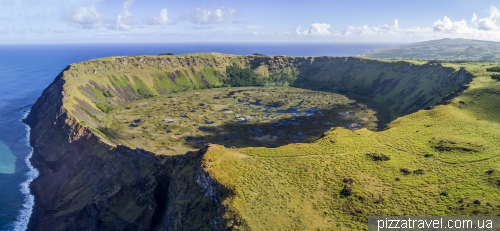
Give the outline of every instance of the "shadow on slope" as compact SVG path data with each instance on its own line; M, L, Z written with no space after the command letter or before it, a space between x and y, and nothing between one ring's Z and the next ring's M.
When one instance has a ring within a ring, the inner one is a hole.
M500 123L500 117L498 116L500 113L500 83L493 83L492 85L485 87L477 89L473 89L466 91L460 95L458 99L458 103L457 107L466 110L469 114L473 116L479 120L485 120L496 123Z
M213 143L231 147L241 148L246 147L277 147L292 143L305 142L310 142L321 137L323 133L334 127L343 127L353 129L359 129L365 127L375 130L376 126L376 121L362 121L357 118L349 116L337 116L339 111L332 109L316 110L313 115L300 115L285 119L272 120L268 122L234 122L226 123L220 126L200 126L199 129L210 135L196 136L190 136L186 138L186 143L193 148L200 148L206 143Z

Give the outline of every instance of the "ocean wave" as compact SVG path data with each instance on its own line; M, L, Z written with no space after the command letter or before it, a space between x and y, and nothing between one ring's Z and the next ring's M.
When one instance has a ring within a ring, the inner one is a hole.
M30 171L26 173L27 179L25 182L21 183L21 189L20 189L22 193L25 197L23 205L19 215L13 225L13 230L18 231L23 231L27 229L28 223L32 213L34 205L34 195L31 194L29 186L32 181L37 178L39 174L38 170L34 168L31 164L30 159L33 154L33 149L30 145L29 141L30 133L30 127L25 124L26 128L26 141L28 146L30 146L31 150L27 157L26 156L25 161ZM26 118L29 113L28 110L22 118Z

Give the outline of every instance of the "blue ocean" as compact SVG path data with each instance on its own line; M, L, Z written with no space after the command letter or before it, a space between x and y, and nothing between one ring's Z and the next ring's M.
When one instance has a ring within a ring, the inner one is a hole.
M34 45L0 45L0 206L0 230L25 230L33 207L33 197L29 192L29 182L38 175L37 171L31 167L29 160L32 150L28 142L29 128L21 122L42 92L67 65L75 62L107 56L152 55L169 52L176 54L185 53L208 52L214 52L245 55L255 53L270 55L311 56L355 56L377 49L393 46L399 44L356 44L352 43L346 44L239 44L235 43L221 44L124 44Z

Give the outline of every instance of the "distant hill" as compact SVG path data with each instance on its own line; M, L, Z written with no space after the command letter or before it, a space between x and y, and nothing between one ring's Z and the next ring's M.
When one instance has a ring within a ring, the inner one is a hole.
M476 61L484 60L493 61L500 61L500 43L498 42L464 39L446 39L435 40L402 45L390 48L386 48L373 51L364 55L371 58L388 59L405 59L428 60L461 61L459 60Z

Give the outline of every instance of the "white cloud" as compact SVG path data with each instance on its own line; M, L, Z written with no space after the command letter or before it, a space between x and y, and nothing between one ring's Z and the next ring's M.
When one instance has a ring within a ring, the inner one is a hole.
M104 14L97 12L95 6L90 6L88 7L80 7L73 10L67 11L65 16L64 18L65 20L78 25L84 28L88 29L97 27L101 25L104 18Z
M134 0L127 0L123 5L123 15L124 13L123 17L130 17L133 15L128 11L130 10L128 10L131 5L133 4Z
M481 19L479 20L478 21L478 29L480 30L491 31L495 31L499 29L498 25L495 24L497 23L488 19Z
M471 31L471 29L467 24L467 23L464 18L460 21L453 22L451 19L446 16L445 15L443 21L439 20L438 19L435 23L434 21L434 27L433 27L435 32L456 33L466 33Z
M129 11L129 7L133 4L134 0L127 0L123 5L123 11L122 13L118 15L116 21L112 24L108 26L109 29L120 30L130 30L132 27L132 15Z
M474 12L473 14L472 23L476 24L477 25L479 30L490 31L494 31L499 30L499 26L497 25L497 21L500 16L500 12L496 7L492 6L490 8L490 14L488 18L486 18L478 19L476 14Z
M261 28L261 26L253 25L249 25L251 26L247 26L246 29L250 29L253 30Z
M0 31L0 34L32 34L30 35L37 34L42 34L55 33L59 34L64 33L71 33L75 32L74 30L70 30L60 29L62 30L57 29L57 30L49 28L28 28L30 29L24 28L12 28L14 29Z
M191 22L195 23L196 24L210 24L226 22L229 18L235 15L236 11L235 9L230 7L226 9L225 7L222 7L213 11L212 11L202 8L198 8L193 12L189 13L182 18L185 19L189 18Z
M370 27L367 25L359 27L350 26L345 29L344 28L343 35L348 37L359 36L378 36L376 37L392 36L402 32L399 27L399 23L398 19L395 19L393 24L385 24L377 26Z
M392 24L386 24L375 26L363 25L365 26L348 26L342 32L330 31L330 25L325 23L321 24L317 23L311 25L309 29L303 29L299 26L295 31L295 35L327 35L324 37L329 37L337 39L350 39L362 41L402 41L403 38L407 41L412 41L444 38L442 37L453 38L484 39L489 40L500 40L500 12L495 6L490 7L489 16L484 18L479 18L477 14L473 13L470 26L465 19L454 21L446 16L430 25L421 27L401 28L397 18Z
M398 30L399 28L399 23L398 19L395 19L394 22L394 24L390 25L392 24L384 24L379 26L373 27L372 26L372 30L376 31L383 30Z
M16 13L4 14L0 14L0 19L5 20L31 20L35 19L38 20L42 19L46 19L56 14L52 12L37 11L35 12L30 12Z
M156 25L170 25L175 23L175 21L171 19L170 20L168 16L168 12L167 8L163 8L160 12L158 16L154 17L153 19L149 21L149 24Z
M322 36L329 35L331 34L328 29L332 26L330 24L322 23L313 23L315 24L311 24L309 29L302 31L301 32L301 27L298 27L295 32L299 35L307 35Z
M496 7L491 7L489 17L480 19L475 13L472 16L470 26L465 19L458 21L454 21L445 15L442 20L435 21L431 27L400 28L397 18L392 25L387 24L371 27L367 25L358 27L350 26L343 30L341 37L357 39L366 39L383 41L401 41L401 39L414 40L439 39L444 37L451 38L485 39L496 40L500 39L500 28L497 23L497 20L500 19L500 11L498 11Z

